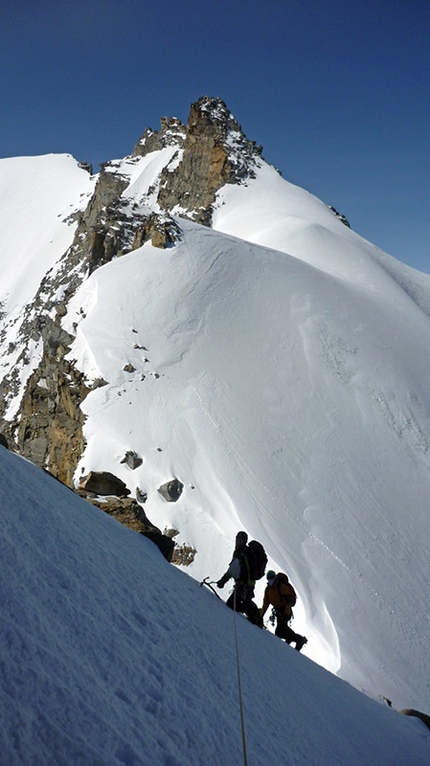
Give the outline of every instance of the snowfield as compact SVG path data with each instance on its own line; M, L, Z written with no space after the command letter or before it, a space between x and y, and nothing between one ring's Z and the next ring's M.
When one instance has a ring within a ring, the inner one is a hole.
M0 447L0 511L2 518L2 618L0 632L2 676L0 747L4 766L147 766L201 766L244 762L237 677L238 655L241 678L245 744L248 761L252 766L347 763L351 766L405 766L427 766L430 758L430 732L421 721L401 715L373 701L284 644L274 636L249 624L242 616L236 615L237 653L235 642L234 613L186 574L167 563L152 542L123 527L28 462Z

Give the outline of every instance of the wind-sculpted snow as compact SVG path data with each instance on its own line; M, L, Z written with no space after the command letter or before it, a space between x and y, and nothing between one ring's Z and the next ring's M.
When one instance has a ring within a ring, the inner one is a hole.
M0 731L1 762L7 766L132 766L195 766L243 762L236 663L241 671L244 728L248 762L253 765L290 766L347 764L351 766L427 766L430 758L430 733L419 720L407 718L363 695L274 637L236 616L238 656L235 647L234 614L197 582L167 563L153 543L122 526L26 461L0 447L0 494L2 574L2 613L0 643L2 663L0 709L2 724Z
M232 540L239 525L264 542L273 568L287 569L300 595L294 624L310 638L305 653L373 696L389 695L398 706L429 707L429 624L421 598L427 577L429 461L428 331L426 315L406 296L393 303L372 284L333 275L293 257L183 222L184 240L171 250L160 252L149 244L95 272L70 304L66 325L78 322L78 337L70 354L89 375L101 376L110 384L91 393L84 402L86 447L76 477L93 469L114 471L134 493L137 488L148 493L147 513L160 528L173 525L198 552L190 571L196 577L220 577L229 559ZM186 487L180 501L172 507L161 499L156 488L176 475ZM132 472L119 462L126 450L133 450L143 457L142 467ZM374 272L389 286L390 278L374 263ZM133 373L123 371L131 363Z

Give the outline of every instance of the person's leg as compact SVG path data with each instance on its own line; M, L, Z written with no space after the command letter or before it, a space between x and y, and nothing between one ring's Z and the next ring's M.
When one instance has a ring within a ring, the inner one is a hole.
M260 611L254 601L250 600L246 600L243 604L243 613L247 616L249 621L261 628L265 627L261 616Z
M226 602L226 606L237 612L244 612L244 604L243 600L234 590Z
M277 616L277 626L275 632L276 635L282 639L283 639L289 644L294 643L296 644L295 649L299 652L307 642L307 638L298 634L294 632L288 624L287 619L281 616Z
M277 625L275 631L275 635L284 640L289 644L296 641L297 635L289 626L285 618L277 615Z
M307 638L298 634L296 634L297 639L296 640L296 645L295 649L299 652L306 643L307 643Z

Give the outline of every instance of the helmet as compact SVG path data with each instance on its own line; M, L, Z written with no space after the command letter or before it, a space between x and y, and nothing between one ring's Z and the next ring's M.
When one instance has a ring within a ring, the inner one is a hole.
M276 579L276 575L275 571L271 570L269 570L266 575L268 581L269 580L274 580Z

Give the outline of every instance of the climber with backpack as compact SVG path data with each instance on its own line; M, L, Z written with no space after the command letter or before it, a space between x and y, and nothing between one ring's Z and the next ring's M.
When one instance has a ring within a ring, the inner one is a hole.
M235 546L232 559L226 572L216 583L218 588L223 588L230 578L234 578L234 588L226 603L229 608L246 615L249 621L263 628L263 621L258 608L253 600L255 580L263 576L265 567L264 557L268 561L262 545L252 540L248 546L248 536L246 532L241 531L236 535Z
M290 626L289 623L293 616L292 608L296 602L296 593L286 574L282 573L277 574L272 570L267 571L267 585L265 590L263 603L260 613L262 618L271 604L273 608L273 617L276 618L276 626L275 633L279 638L284 639L287 644L295 643L295 649L299 652L307 642L307 638L294 632Z

